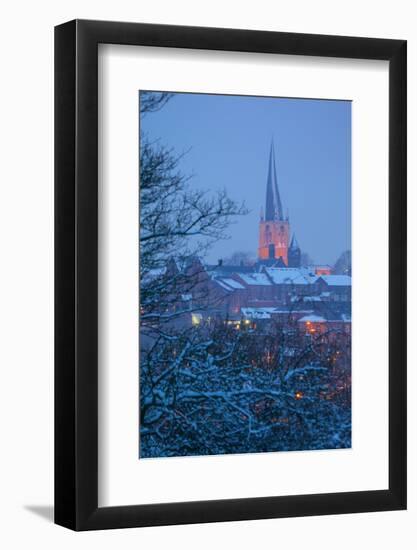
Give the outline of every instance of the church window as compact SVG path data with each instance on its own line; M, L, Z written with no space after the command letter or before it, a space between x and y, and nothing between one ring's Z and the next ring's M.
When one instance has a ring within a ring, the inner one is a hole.
M265 239L267 244L271 242L271 233L269 225L267 224L265 228Z

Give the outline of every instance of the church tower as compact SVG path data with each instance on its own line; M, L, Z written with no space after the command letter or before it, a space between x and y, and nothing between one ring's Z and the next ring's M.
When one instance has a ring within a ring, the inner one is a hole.
M292 267L299 268L301 264L301 251L294 233L292 237L290 245L288 251L288 267Z
M261 217L259 225L259 235L258 258L260 261L273 263L281 258L281 262L288 266L288 256L289 238L290 230L288 216L284 217L277 181L274 148L272 141L270 150L267 183L266 194L265 214L261 213Z

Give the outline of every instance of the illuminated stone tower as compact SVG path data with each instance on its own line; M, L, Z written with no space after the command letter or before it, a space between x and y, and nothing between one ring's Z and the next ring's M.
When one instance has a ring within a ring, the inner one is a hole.
M265 215L262 211L259 226L259 235L258 260L266 262L272 262L281 258L283 263L288 267L288 253L290 229L288 216L284 218L282 206L277 182L274 147L272 141L270 151L266 195Z

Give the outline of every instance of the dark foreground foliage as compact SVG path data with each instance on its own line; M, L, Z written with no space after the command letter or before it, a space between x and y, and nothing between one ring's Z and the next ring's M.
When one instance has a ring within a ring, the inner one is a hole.
M167 345L167 338L154 342L152 347L142 358L141 376L140 457L159 457L300 450L347 448L351 446L350 359L347 354L349 343L345 334L322 334L311 340L290 325L271 324L267 331L237 329L222 322L210 328L191 328L172 338L171 345Z

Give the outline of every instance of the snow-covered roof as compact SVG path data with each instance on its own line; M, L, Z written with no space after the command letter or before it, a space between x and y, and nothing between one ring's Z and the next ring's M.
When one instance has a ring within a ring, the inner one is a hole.
M271 282L270 281L265 273L243 273L239 272L237 274L244 283L248 285L271 286Z
M275 312L275 308L273 307L253 308L247 307L249 308L241 308L242 315L245 317L253 319L270 319L271 317L271 313Z
M351 286L351 277L348 275L321 275L319 278L325 281L327 285L332 286Z
M303 299L306 302L320 302L321 300L321 296L304 296Z
M323 323L327 322L325 318L314 314L309 314L311 315L307 315L299 319L298 322L304 322Z
M145 284L153 281L162 277L166 272L166 267L160 267L162 268L157 268L147 271L141 278L141 283Z
M280 285L284 284L288 284L305 285L313 283L317 278L316 276L311 274L307 269L303 268L280 268L268 267L264 269L266 273L270 278L274 284Z
M235 280L230 278L223 278L222 280L225 284L234 289L244 289L244 287L242 284Z
M243 289L245 288L242 284L237 281L233 279L227 278L217 278L212 280L218 284L224 289L230 292L236 290Z
M222 265L212 265L206 264L205 267L206 272L213 278L229 278L231 274L240 273L250 273L254 270L252 266L235 266L220 264Z
M233 289L227 285L223 280L219 279L214 279L215 284L216 283L224 289L228 291L230 291Z

